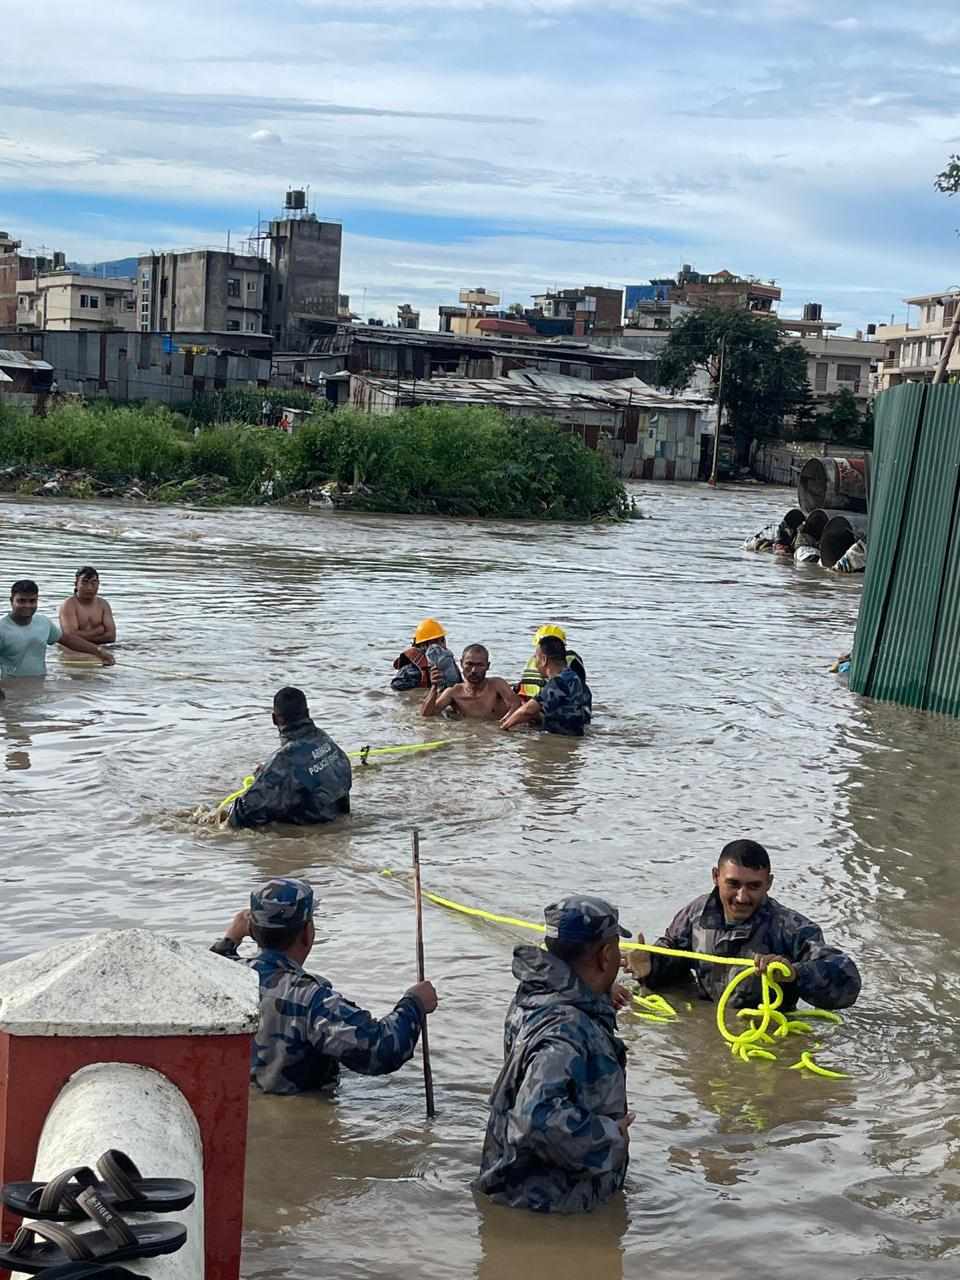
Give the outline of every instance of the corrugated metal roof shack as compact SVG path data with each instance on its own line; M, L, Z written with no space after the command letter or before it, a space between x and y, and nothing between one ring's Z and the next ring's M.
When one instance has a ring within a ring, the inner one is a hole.
M850 670L850 688L871 697L955 716L960 715L960 385L929 385L912 382L880 394L875 405L875 444L868 533L869 554Z
M580 435L590 448L606 451L622 478L692 480L697 478L706 404L695 398L679 398L662 393L635 378L599 382L524 369L511 371L506 377L474 379L438 377L427 380L389 379L357 374L351 375L350 404L369 413L390 414L398 409L427 404L455 404L493 407L513 417L545 417Z

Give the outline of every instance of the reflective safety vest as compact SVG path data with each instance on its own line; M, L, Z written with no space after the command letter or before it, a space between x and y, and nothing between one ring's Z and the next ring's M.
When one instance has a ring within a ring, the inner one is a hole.
M413 644L412 645L403 651L393 664L394 669L398 670L411 663L420 669L420 687L430 687L430 671L425 652Z
M521 679L516 691L524 701L533 698L543 689L545 682L544 678L537 669L534 652L522 674ZM576 652L567 648L567 666L570 667L574 661L579 661L583 666L583 660Z

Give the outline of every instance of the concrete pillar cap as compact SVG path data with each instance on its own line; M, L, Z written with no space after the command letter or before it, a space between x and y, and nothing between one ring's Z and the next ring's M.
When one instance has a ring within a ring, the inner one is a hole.
M169 937L142 929L106 930L0 965L0 1030L18 1036L88 1037L93 1036L201 1036L248 1034L256 1029L259 1011L258 977L249 967Z

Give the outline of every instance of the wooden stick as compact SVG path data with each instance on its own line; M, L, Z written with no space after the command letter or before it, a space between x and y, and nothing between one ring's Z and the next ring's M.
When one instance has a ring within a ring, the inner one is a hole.
M417 979L420 983L425 980L421 883L420 870L419 829L414 828L412 834L412 854L416 919L416 949ZM426 1103L426 1114L429 1119L436 1115L426 1016L424 1015L421 1036L424 1083Z

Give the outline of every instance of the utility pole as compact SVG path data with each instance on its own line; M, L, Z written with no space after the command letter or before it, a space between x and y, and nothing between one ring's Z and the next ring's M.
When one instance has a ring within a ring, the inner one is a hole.
M955 307L952 325L945 340L938 366L933 379L934 386L946 381L947 368L955 345L960 334L960 295L955 295L954 300Z
M708 482L710 486L716 488L718 481L717 473L718 465L719 442L721 430L723 402L722 402L726 335L724 333L720 345L720 361L718 381L717 416L717 422L714 443L711 473Z

